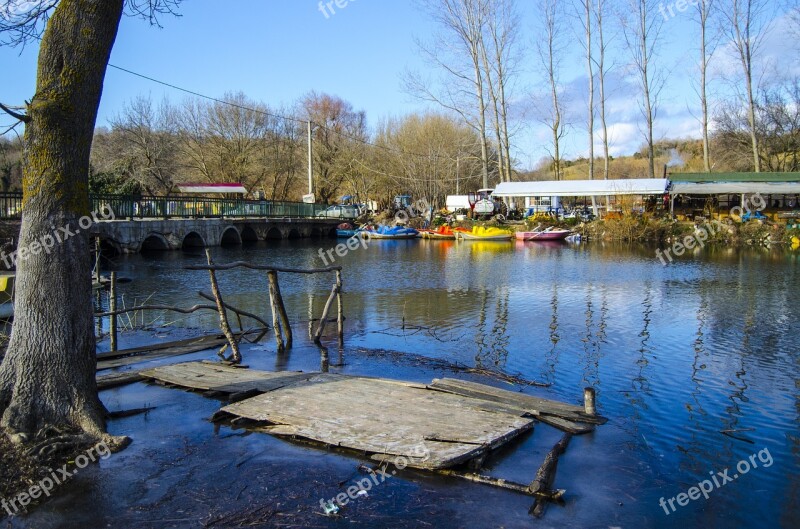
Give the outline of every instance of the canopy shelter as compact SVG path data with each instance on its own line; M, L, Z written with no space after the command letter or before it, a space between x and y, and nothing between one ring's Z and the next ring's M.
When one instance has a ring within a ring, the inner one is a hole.
M235 194L247 194L247 191L241 183L182 183L177 186L180 193L203 194L212 193Z
M779 195L800 193L800 173L784 173L768 172L766 173L678 173L670 175L671 187L670 192L673 196L681 194L690 195L752 194L759 193L765 195Z
M676 197L687 196L690 204L695 204L697 200L704 200L706 204L713 203L714 208L725 208L745 204L746 196L758 194L771 199L767 202L775 209L790 208L796 207L796 197L800 192L800 173L772 172L753 173L732 172L728 173L676 173L668 175L671 182L670 193L670 212L674 215ZM703 215L706 208L711 206L703 205Z
M626 179L624 180L571 180L551 181L505 182L498 184L492 195L496 197L539 197L550 196L567 197L637 195L662 195L667 191L668 179Z

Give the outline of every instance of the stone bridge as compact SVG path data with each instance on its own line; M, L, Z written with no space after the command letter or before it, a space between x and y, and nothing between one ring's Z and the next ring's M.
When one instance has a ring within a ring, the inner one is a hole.
M336 227L342 220L319 218L314 219L292 218L209 218L187 219L145 219L101 221L92 225L90 232L92 236L99 237L104 251L115 253L136 253L142 251L172 250L212 246L232 246L262 240L296 239L314 237L336 237Z

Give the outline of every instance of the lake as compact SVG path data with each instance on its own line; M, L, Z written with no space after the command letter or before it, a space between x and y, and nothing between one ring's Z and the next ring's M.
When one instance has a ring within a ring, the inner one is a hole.
M336 347L335 324L329 327L329 358L322 358L305 333L309 319L318 317L331 287L331 277L280 274L282 290L298 344L289 353L277 356L271 334L260 344L244 346L245 364L262 369L318 369L420 381L445 376L466 378L580 405L585 386L597 390L598 411L610 420L591 434L574 437L560 462L555 487L567 489L565 506L551 505L543 519L533 522L527 513L530 498L480 485L410 471L380 486L342 512L349 526L448 527L609 527L800 527L800 319L798 251L709 249L663 266L653 247L607 244L505 243L410 240L373 241L336 259L344 268L345 347ZM115 521L127 526L192 526L258 505L279 510L263 526L285 523L334 528L340 522L320 516L319 498L335 496L357 467L360 459L256 434L215 428L206 421L220 403L178 390L138 384L101 393L109 409L156 406L152 414L111 422L111 432L133 436L135 444L77 482L81 485L40 508L27 521L38 526L94 526ZM184 270L184 266L204 263L204 255L177 252L119 257L113 268L133 282L119 286L126 305L143 301L189 306L199 302L197 290L209 291L208 273ZM561 433L545 425L541 425L485 462L484 473L527 484ZM242 248L212 250L216 263L239 261L303 268L323 266L319 250L333 247L335 240L260 243ZM265 316L269 314L265 273L241 270L218 273L225 302ZM145 324L172 323L171 329L121 335L122 347L138 340L181 336L195 328L216 329L216 314L146 316ZM480 367L548 385L525 387L456 372L458 367Z

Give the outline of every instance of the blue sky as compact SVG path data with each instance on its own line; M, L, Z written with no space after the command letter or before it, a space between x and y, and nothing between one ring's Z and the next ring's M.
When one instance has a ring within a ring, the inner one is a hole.
M414 36L425 38L437 29L411 0L349 0L346 6L324 16L317 0L238 0L226 2L207 0L185 0L180 6L181 17L163 17L161 29L127 16L123 21L111 60L113 64L211 96L240 91L272 106L289 105L311 90L338 95L366 112L372 126L383 118L425 109L426 105L403 93L401 77L406 70L428 71L414 43ZM699 135L696 97L691 82L696 62L693 47L694 26L689 12L676 13L664 22L661 65L669 72L656 125L658 137L686 137ZM533 52L538 20L535 0L517 0L522 15L523 43L527 48L514 99L516 108L528 110L513 141L520 168L533 167L546 153L547 131L536 121L531 103L542 86ZM631 154L643 143L634 82L628 75L624 52L615 51L616 63L607 87L613 154ZM564 146L568 157L586 154L588 139L585 129L585 87L587 79L576 36L569 32L566 37L571 44L562 77L572 123ZM18 105L34 93L37 45L33 44L23 50L0 48L0 67L4 77L0 87L0 102ZM101 127L133 97L148 94L156 101L167 95L174 103L183 100L184 94L109 68L98 123ZM777 18L762 55L793 75L800 74L797 38L789 38L785 20ZM719 52L716 67L721 73L736 70L724 52ZM611 36L613 46L622 47L621 35ZM726 92L725 84L719 83L714 93Z

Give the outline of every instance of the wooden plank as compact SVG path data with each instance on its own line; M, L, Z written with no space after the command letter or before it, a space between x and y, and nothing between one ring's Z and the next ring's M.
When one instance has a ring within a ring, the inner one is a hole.
M357 377L341 377L323 384L300 383L224 407L222 411L237 416L278 426L271 433L300 436L326 444L370 453L375 459L384 460L399 456L405 457L412 467L433 469L449 467L473 458L532 428L533 421L518 414L482 409L486 403L470 398L386 380ZM419 455L422 448L431 454L425 461Z
M553 416L570 421L597 424L604 424L608 420L602 416L586 414L582 407L505 390L482 384L454 379L436 379L427 386L431 389L486 400L522 409L545 422L544 416Z
M137 371L126 371L122 372L114 373L100 376L97 376L97 384L98 390L108 389L137 382L146 379Z
M224 340L224 336L220 334L208 335L175 341L152 344L123 350L99 353L96 356L98 360L104 360L124 357L142 354L177 347L197 345L201 345L207 342L217 343L220 339Z
M97 361L97 371L126 366L142 362L183 355L218 348L227 343L227 341L224 337L211 340L199 341L195 340L183 345L174 346L164 349L158 349L147 352L139 352L132 356L105 359Z
M164 366L142 371L141 375L148 379L152 379L189 389L211 391L232 394L251 391L268 392L296 383L320 378L321 374L313 372L308 373L298 372L269 372L238 368L219 364L213 364L201 362L191 362L179 364Z

